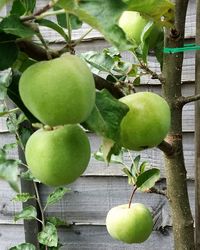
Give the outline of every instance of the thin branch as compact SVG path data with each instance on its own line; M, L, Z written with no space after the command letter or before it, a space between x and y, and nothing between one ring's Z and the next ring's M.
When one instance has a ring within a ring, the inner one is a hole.
M177 99L177 104L183 106L188 103L193 102L200 100L200 94L197 94L195 95L184 97L183 96Z
M137 189L137 186L134 186L132 193L129 200L128 207L129 209L131 206L132 200L135 193Z
M154 187L151 188L146 191L148 193L153 193L165 196L166 198L167 194L166 190L161 190Z
M146 73L151 75L152 77L152 79L158 79L162 85L163 83L164 85L165 81L164 78L160 75L158 74L154 71L153 71L142 62L140 61L139 67L145 71Z
M33 14L29 16L25 16L21 17L21 21L25 22L26 21L34 20L35 19L39 16L53 7L58 1L54 0L55 1L51 1L46 5L37 11Z
M163 140L157 147L158 148L166 154L164 155L171 156L174 154L174 150L173 146L169 143L167 141Z

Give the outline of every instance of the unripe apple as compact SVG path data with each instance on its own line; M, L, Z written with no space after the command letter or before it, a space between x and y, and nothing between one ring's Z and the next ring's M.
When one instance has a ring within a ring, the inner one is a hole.
M66 54L58 58L47 61L38 62L28 68L21 76L19 84L19 90L21 98L25 105L34 116L43 123L52 126L80 123L86 120L90 114L94 106L95 100L95 88L93 76L85 62L77 56L68 54Z
M87 136L80 126L76 125L66 125L64 126L55 127L53 130L48 130L40 129L31 135L27 142L25 149L25 155L28 166L32 173L38 180L47 185L52 186L57 186L61 185L68 184L75 181L85 170L88 165L90 158L90 145Z
M129 40L138 45L141 43L141 36L143 31L149 20L142 17L140 13L135 11L124 11L121 16L118 23L121 28L122 28L126 35ZM150 48L154 48L156 44L156 42L161 32L163 32L162 29L162 28L155 24L152 25L149 36L149 46Z
M145 149L154 147L160 144L166 136L169 130L170 126L171 117L170 110L168 103L160 96L154 93L148 92L139 92L134 94L128 95L119 100L124 103L129 107L129 111L127 113L123 118L120 125L120 141L122 146L128 149L139 151Z
M152 231L153 227L153 221L152 216L148 208L146 208L143 204L139 203L135 203L131 205L129 209L128 204L125 204L114 207L108 212L106 219L106 224L107 230L109 233L113 238L123 242L131 244L132 243L141 243L148 239Z

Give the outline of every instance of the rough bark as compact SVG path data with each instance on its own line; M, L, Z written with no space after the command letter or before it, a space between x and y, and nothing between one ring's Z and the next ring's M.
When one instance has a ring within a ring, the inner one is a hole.
M165 54L164 56L163 75L165 79L165 84L163 84L163 94L169 103L171 110L171 127L169 135L167 139L172 145L174 149L174 153L171 155L165 155L165 163L167 183L167 195L169 198L171 209L173 225L174 245L174 250L191 250L195 249L194 242L194 237L193 220L190 208L187 187L187 175L184 160L182 138L182 105L177 105L176 99L181 97L181 80L183 57L183 53L175 53L173 54ZM185 19L188 2L188 0L175 0L175 29L166 32L165 47L183 47L184 43L184 37Z
M196 250L200 249L200 101L195 102L195 150L196 148L195 155L195 160L196 164L195 173L195 221L195 240ZM196 95L200 94L200 51L196 51L196 67L195 74L196 86L195 93ZM196 3L197 3L196 22L196 44L200 46L200 0L197 0Z

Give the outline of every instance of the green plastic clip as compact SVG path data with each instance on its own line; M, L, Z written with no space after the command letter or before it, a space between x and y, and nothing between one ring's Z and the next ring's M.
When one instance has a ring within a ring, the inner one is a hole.
M192 44L185 44L184 47L170 48L164 48L163 52L165 53L169 53L172 54L186 51L199 50L200 50L200 45Z

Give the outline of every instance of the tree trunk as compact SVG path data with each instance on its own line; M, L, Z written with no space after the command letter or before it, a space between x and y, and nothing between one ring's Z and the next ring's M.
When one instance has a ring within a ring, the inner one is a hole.
M195 172L195 223L195 240L196 250L200 249L200 100L195 103L195 150L196 148L195 157L195 161L196 165ZM195 75L195 79L196 85L195 94L200 94L200 51L196 50L196 61ZM196 44L200 46L200 0L197 0L196 23Z
M163 75L165 82L163 85L163 94L170 106L171 110L171 128L167 139L172 145L174 149L174 153L169 156L165 155L165 164L167 183L167 192L171 208L173 225L174 245L174 249L179 250L191 250L195 249L194 244L194 237L193 220L190 208L187 187L187 179L183 153L182 134L182 106L177 102L177 98L181 97L181 81L183 57L183 53L176 53L172 54L164 54ZM184 43L184 35L186 11L187 10L188 0L175 0L175 29L166 32L165 47L183 47Z

